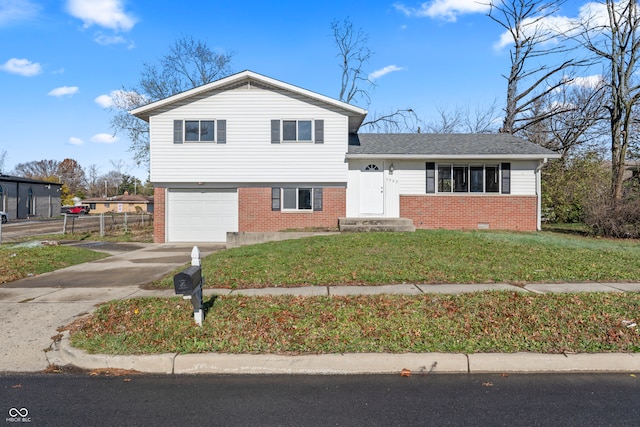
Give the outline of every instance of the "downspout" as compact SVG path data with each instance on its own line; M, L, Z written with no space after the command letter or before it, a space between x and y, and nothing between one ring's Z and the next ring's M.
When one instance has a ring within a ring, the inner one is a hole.
M547 163L548 159L544 158L544 159L539 161L539 165L536 169L536 184L537 206L537 230L541 232L541 212L542 208L541 195L542 195L541 188L541 170L543 166Z

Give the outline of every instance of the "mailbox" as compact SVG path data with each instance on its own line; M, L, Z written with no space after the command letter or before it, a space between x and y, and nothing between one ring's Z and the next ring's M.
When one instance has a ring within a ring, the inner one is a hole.
M174 288L176 294L181 294L184 296L189 296L193 294L197 287L201 285L202 278L201 273L201 267L197 266L190 266L183 271L175 275L174 276Z

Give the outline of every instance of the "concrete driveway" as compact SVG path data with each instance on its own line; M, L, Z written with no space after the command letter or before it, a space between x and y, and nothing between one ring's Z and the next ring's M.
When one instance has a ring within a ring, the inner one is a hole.
M194 244L161 244L86 242L72 244L110 253L109 258L69 267L52 272L0 285L0 333L2 340L0 351L0 372L34 372L46 369L50 362L47 356L47 351L58 333L57 329L94 310L97 305L110 300L153 295L154 291L144 291L141 287L191 262L191 252ZM221 244L197 244L203 257L225 247Z
M71 243L73 245L111 254L112 256L99 260L74 266L5 284L0 286L0 288L30 288L49 287L72 288L95 288L133 286L141 286L159 279L173 270L191 262L191 252L194 244L160 244L95 242L85 243ZM205 244L195 244L199 249L203 257L217 250L223 249L225 245Z

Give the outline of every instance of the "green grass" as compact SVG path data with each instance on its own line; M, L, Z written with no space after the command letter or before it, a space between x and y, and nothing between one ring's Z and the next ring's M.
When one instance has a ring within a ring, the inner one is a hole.
M0 247L0 284L9 282L30 276L52 271L73 265L104 258L109 255L84 249L64 246L36 246L32 247L21 245L5 244Z
M102 306L71 335L72 344L89 352L117 354L162 353L166 352L189 353L209 352L295 354L382 352L400 353L411 352L442 352L465 353L488 352L528 352L551 353L576 352L638 352L640 348L640 332L631 322L640 322L640 294L600 293L534 295L514 292L484 292L458 295L314 297L261 297L229 296L217 297L200 328L194 325L190 302L177 298L147 298L111 302Z
M132 242L153 243L153 224L148 223L144 226L136 225L129 226L126 231L120 227L113 229L109 229L105 231L104 236L100 236L100 231L79 231L72 233L69 232L65 234L59 233L39 235L37 238L42 240L63 241L97 241L120 242ZM31 240L35 237L31 236L17 241L26 241Z
M308 285L373 285L399 283L504 283L520 284L538 282L640 281L640 243L636 241L616 241L549 233L465 232L437 230L409 233L355 233L267 243L237 248L214 253L203 260L203 272L206 287L246 288L265 287L286 287ZM171 274L154 286L165 288L173 287Z

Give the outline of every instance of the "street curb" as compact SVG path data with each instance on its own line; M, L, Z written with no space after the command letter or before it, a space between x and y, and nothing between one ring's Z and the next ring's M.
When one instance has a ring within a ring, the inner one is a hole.
M468 355L469 361L469 372L478 373L490 372L537 373L586 372L623 372L640 371L640 354L632 353L584 353L548 354L519 352L521 353L481 353Z
M53 356L64 365L71 365L83 369L115 369L134 370L140 372L148 373L169 374L173 373L174 360L176 356L176 353L171 353L152 355L116 355L90 354L84 351L71 346L69 338L69 332L65 331L62 338L53 349L56 354Z
M63 366L70 365L84 369L121 369L160 374L278 374L321 375L378 374L399 374L404 371L415 375L435 373L531 373L640 372L640 354L630 353L561 354L519 353L486 353L470 354L430 353L404 353L400 354L376 353L302 355L292 356L265 354L229 354L223 353L136 355L128 356L89 354L70 345L69 332L65 331L62 338L53 349L55 353L52 358Z
M295 374L318 375L353 374L397 374L406 369L414 373L468 373L468 365L466 356L461 354L426 353L422 354L397 354L379 353L302 355L296 356L269 355L230 354L192 354L180 355L175 358L174 373L179 374Z

